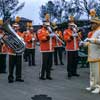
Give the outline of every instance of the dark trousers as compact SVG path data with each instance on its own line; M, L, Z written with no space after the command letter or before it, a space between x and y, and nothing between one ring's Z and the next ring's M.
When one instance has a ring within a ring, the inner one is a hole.
M0 54L0 73L5 73L6 71L6 54Z
M51 76L51 72L52 62L52 52L44 52L46 53L42 53L42 63L41 76L42 77L44 78L46 74L46 77L50 77Z
M54 64L57 65L58 63L58 57L61 65L63 63L62 60L62 51L63 53L62 47L55 47L54 50Z
M67 71L69 76L74 75L72 74L77 74L77 70L78 58L78 51L68 51L67 60L68 58L67 67Z
M9 73L8 80L13 80L14 78L13 74L14 72L14 68L16 68L16 72L15 70L16 73L15 76L16 74L16 79L21 79L22 67L22 55L9 55Z
M24 57L25 62L28 61L28 53L27 49L25 49L23 57Z
M35 63L35 49L27 49L28 57L27 55L29 66L32 66L33 65L34 67Z

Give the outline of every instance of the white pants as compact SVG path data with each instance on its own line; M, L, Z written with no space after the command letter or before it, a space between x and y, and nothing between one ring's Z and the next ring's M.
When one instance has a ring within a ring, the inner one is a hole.
M89 63L90 65L90 86L96 88L96 87L100 87L100 62L91 62Z

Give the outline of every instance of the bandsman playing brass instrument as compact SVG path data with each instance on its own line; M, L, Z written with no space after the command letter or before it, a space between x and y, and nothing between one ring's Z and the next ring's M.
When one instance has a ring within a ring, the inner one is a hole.
M6 73L6 61L7 49L7 45L3 42L2 38L4 34L4 32L2 26L0 26L0 73Z
M58 57L59 57L59 60L61 65L64 65L63 61L62 61L62 56L63 56L62 53L63 53L63 47L62 47L63 44L61 41L58 40L61 39L63 41L63 35L59 28L58 28L58 26L55 27L54 30L55 35L57 35L58 38L55 38L55 41L54 42L55 42L55 46L54 46L54 63L55 65L58 65ZM58 39L58 38L60 38Z
M14 74L13 76L14 72L14 68L16 67L15 76L15 78L16 76L15 81L20 82L24 82L24 80L22 78L22 53L20 54L16 54L13 49L9 48L8 50L9 58L9 70L8 81L9 83L13 83L14 81ZM12 26L15 31L22 40L24 41L23 36L24 38L24 34L19 31L20 29L20 27L18 23L14 23Z
M26 53L27 58L26 58L28 62L29 66L35 66L35 53L36 39L36 33L34 32L34 28L32 26L30 27L29 28L26 32L24 38L24 40L26 44L26 52L27 54Z
M42 54L42 66L40 74L40 79L43 80L47 79L52 80L51 74L52 60L52 55L54 51L53 44L53 40L52 39L53 35L51 35L49 30L48 29L48 25L50 25L50 23L46 22L44 22L41 29L38 30L38 34L37 34L40 44L40 51Z
M78 35L77 30L77 26L74 22L70 22L68 25L68 30L67 28L64 32L64 39L66 43L66 48L65 48L67 52L67 58L68 62L67 60L67 65L68 79L69 79L73 76L79 77L79 73L78 75L77 71L78 57L79 43L81 36Z

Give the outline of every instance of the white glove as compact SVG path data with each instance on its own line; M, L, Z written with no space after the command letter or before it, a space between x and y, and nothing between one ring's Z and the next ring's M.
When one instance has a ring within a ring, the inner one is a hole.
M76 34L77 30L76 27L75 29L74 27L73 30Z
M80 41L79 46L83 46L84 45L84 41Z
M83 41L85 42L89 42L89 38L87 38Z
M52 31L51 27L46 28L48 29L51 34Z
M95 41L95 39L93 38L87 38L83 41L86 42L94 43Z
M54 37L55 35L56 34L52 33L48 35L51 37Z
M72 33L74 34L71 36L76 37L78 36L78 33Z
M36 40L34 39L36 38L32 38L32 41Z

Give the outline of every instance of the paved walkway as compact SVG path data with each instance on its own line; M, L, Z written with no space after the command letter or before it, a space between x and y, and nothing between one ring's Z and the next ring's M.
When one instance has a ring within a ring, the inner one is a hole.
M100 94L91 94L91 93L86 91L85 89L89 84L89 68L79 68L78 71L81 76L78 78L74 77L70 80L67 79L66 74L66 64L65 55L64 57L64 61L65 65L64 66L58 65L60 66L53 66L53 69L52 74L53 80L45 80L43 81L38 79L39 75L39 71L41 66L41 53L40 55L39 51L37 47L36 54L36 67L29 67L27 63L25 62L23 62L23 77L25 81L24 83L15 82L11 84L10 85L7 81L7 75L9 74L0 74L0 100L32 100L31 96L32 97L34 97L36 95L41 95L39 94L46 95L52 98L52 100L100 100ZM40 100L42 99L38 99L36 100ZM34 98L33 100L35 100ZM50 100L49 98L48 100Z

